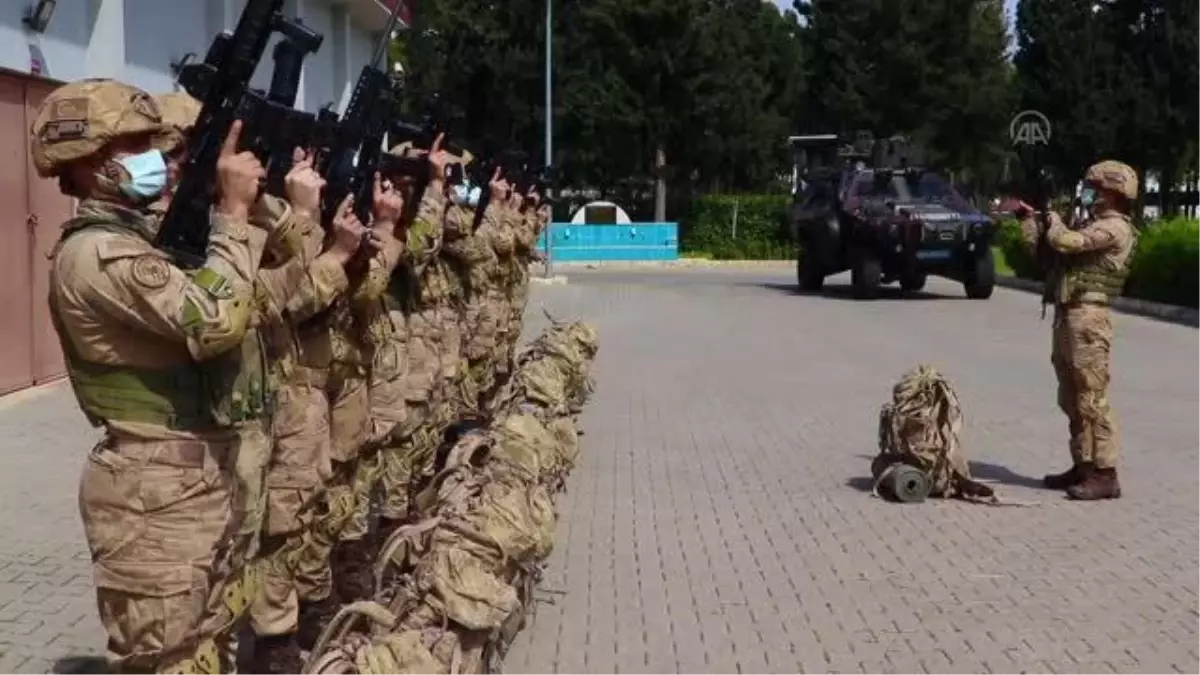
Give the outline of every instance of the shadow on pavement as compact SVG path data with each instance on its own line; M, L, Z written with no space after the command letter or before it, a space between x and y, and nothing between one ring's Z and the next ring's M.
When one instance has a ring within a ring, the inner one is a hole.
M800 291L796 284L779 282L756 282L747 284L780 292L785 294L828 298L842 300L850 300L859 301L854 295L853 287L848 284L837 285L827 284L821 292ZM965 296L947 295L919 291L913 292L903 291L897 286L884 286L880 288L880 295L874 300L881 301L940 300L966 300ZM871 302L871 300L861 300L861 302Z
M858 477L852 477L846 481L846 485L853 488L866 493L870 493L875 480L870 476L860 476Z
M97 656L68 656L55 661L50 671L51 673L64 674L107 673L108 667L105 658Z
M1041 478L1028 476L1014 472L1006 467L981 461L969 461L969 467L973 478L985 481L993 481L1004 485L1028 487L1038 489L1044 489Z
M1023 475L1002 466L982 461L969 461L969 467L972 477L976 480L999 483L1003 485L1024 487L1036 489L1044 489L1042 478ZM846 482L847 486L863 492L871 492L874 480L871 476L850 477ZM859 455L860 458L873 459L864 455Z

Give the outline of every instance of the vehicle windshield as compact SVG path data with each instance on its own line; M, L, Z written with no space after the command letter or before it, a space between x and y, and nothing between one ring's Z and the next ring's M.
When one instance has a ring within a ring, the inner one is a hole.
M855 179L851 188L851 196L857 198L903 200L908 200L912 198L909 189L902 176L886 172L862 171Z
M937 200L943 200L956 198L957 194L950 185L935 173L926 172L919 174L911 174L906 177L906 185L916 199Z
M936 173L927 171L923 172L895 173L888 171L863 171L855 179L851 186L850 197L856 199L884 199L904 202L923 201L934 201L957 204L966 202L949 183Z

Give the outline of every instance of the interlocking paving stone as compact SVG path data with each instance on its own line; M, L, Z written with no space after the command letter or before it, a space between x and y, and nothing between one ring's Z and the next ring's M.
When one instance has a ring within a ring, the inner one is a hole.
M1080 505L1037 487L1038 477L1066 461L1066 421L1056 407L1048 321L1040 321L1036 296L1001 289L988 301L967 301L956 284L935 278L918 298L852 302L839 277L828 296L796 295L790 272L769 269L649 271L571 268L568 284L534 287L527 329L531 335L545 325L541 307L562 318L585 317L598 323L602 344L594 370L598 392L585 409L582 457L557 503L561 519L536 614L505 662L508 672L1197 672L1198 466L1197 330L1118 314L1112 397L1125 444L1121 501ZM95 438L62 384L0 400L0 672L47 672L62 658L101 655L104 637L95 614L88 557L76 506L79 470ZM875 451L878 409L901 373L923 361L942 369L960 394L965 417L963 441L975 472L1011 499L1038 501L1036 506L996 508L950 501L894 506L869 496L869 461Z

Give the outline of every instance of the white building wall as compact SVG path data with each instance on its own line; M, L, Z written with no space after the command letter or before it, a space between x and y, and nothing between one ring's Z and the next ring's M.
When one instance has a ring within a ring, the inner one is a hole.
M202 59L214 35L222 29L233 29L245 0L59 0L45 34L32 33L21 21L28 0L0 0L0 68L66 81L90 77L116 77L154 93L172 91L175 81L169 65L191 52ZM386 19L388 10L374 0L285 0L284 11L325 36L320 50L306 60L296 106L311 111L330 101L340 110L344 108L359 70L371 54L375 36ZM272 39L252 81L252 86L267 88L270 79ZM368 27L360 24L364 17L377 18L377 24Z

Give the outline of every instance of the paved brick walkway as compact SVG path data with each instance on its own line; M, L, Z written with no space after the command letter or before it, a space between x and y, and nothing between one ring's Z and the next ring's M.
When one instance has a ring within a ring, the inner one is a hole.
M966 301L955 284L931 280L929 297L861 303L838 297L796 296L787 270L591 271L563 267L571 284L538 288L534 302L566 316L588 316L601 326L601 350L596 367L599 391L585 413L584 455L559 503L562 520L538 615L508 656L509 672L1197 672L1198 489L1197 330L1119 316L1113 398L1129 451L1122 477L1126 498L1113 503L1077 504L1036 488L1036 477L1065 460L1065 422L1055 408L1047 322L1039 322L1036 296L1001 290L988 302ZM93 436L62 386L0 402L0 672L43 672L63 657L96 655L102 647L75 501L77 472ZM879 406L902 371L925 360L942 369L960 392L966 418L964 445L977 472L1013 499L1041 501L1031 508L994 508L958 503L886 504L865 492Z

